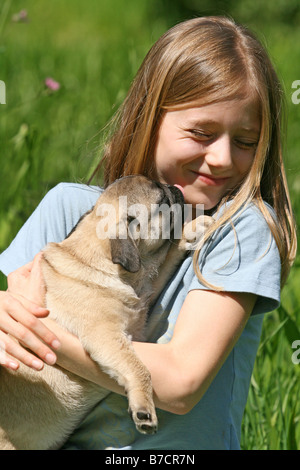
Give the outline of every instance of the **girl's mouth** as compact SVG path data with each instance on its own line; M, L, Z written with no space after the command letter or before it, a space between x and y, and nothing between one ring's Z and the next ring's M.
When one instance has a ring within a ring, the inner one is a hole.
M197 174L197 179L204 183L205 184L211 186L221 186L225 184L229 179L229 177L217 177L194 171L193 172L196 176Z

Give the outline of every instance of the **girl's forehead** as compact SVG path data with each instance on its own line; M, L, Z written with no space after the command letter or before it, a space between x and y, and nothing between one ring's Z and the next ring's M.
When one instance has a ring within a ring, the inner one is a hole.
M206 104L197 102L190 103L183 107L169 110L174 119L185 121L192 125L196 125L204 122L208 123L212 123L221 121L243 126L259 133L261 125L261 119L260 106L258 100L251 97L240 100L232 100Z
M249 92L246 90L237 91L234 95L228 95L228 96L224 93L222 97L213 94L192 101L179 103L174 106L174 110L177 109L190 109L201 108L210 106L215 107L219 106L223 107L236 105L237 108L241 104L250 104L257 107L259 109L261 106L261 100L257 93L249 88ZM170 106L168 110L172 109Z

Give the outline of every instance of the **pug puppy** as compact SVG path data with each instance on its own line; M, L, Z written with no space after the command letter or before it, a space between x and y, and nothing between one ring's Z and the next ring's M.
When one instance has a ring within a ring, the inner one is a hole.
M46 286L46 304L50 312L50 317L67 330L78 337L85 349L98 366L116 380L127 392L130 414L139 432L149 434L156 432L158 424L154 405L150 373L136 355L130 339L142 340L148 310L180 262L187 255L185 238L174 238L174 230L182 226L183 196L178 188L154 182L143 176L133 176L119 179L108 187L100 196L94 208L83 217L68 237L62 243L51 243L43 250L42 269ZM59 367L45 364L43 370L35 371L23 365L15 372L0 367L0 449L18 449L23 450L58 449L92 408L108 394L106 390ZM207 219L203 217L203 224L207 224ZM169 216L165 221L164 212Z

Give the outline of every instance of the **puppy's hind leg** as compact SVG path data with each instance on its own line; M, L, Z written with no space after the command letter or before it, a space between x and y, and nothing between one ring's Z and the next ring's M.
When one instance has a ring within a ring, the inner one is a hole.
M157 430L157 418L153 398L153 392L150 373L137 356L128 337L123 333L121 327L115 323L108 325L101 325L98 331L94 328L93 335L93 342L90 334L88 340L89 345L85 344L86 348L94 361L98 363L102 369L117 381L120 385L124 387L128 398L129 406L129 412L135 424L138 431L144 434L154 434Z

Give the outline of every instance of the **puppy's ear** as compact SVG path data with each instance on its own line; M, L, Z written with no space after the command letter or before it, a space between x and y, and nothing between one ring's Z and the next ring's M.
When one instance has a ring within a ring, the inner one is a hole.
M133 273L138 272L141 266L141 262L138 250L134 242L131 238L127 237L126 239L110 239L111 246L111 250L112 262L115 264L120 264L123 268L129 272Z

